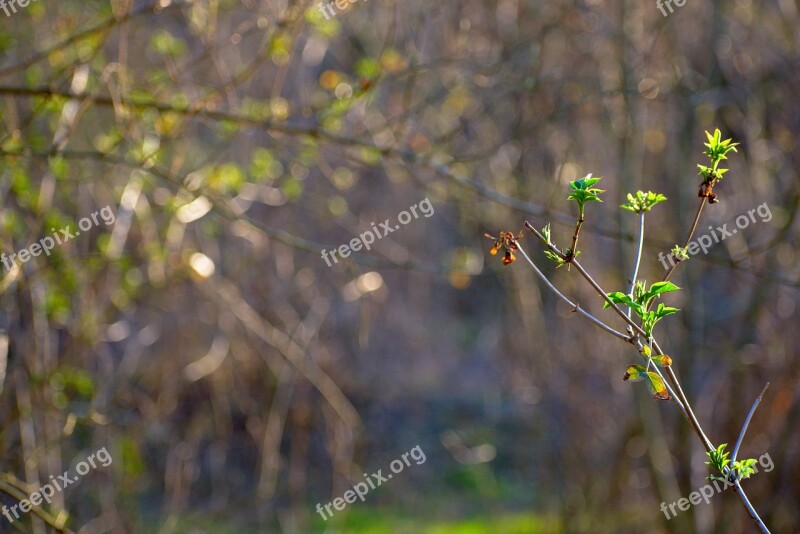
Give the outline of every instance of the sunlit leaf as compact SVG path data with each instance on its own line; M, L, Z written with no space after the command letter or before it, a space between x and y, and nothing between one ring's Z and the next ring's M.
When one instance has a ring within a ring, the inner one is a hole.
M648 370L647 375L648 386L651 393L655 399L662 400L669 400L670 396L666 387L662 379L657 373Z
M666 355L656 355L651 358L654 362L663 367L668 367L672 365L672 360L670 356Z
M646 370L644 366L638 365L630 365L627 369L625 374L623 378L624 381L637 382L645 379L646 375Z

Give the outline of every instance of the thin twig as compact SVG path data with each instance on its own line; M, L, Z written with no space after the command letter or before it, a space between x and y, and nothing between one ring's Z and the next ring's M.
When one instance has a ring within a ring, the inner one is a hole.
M631 277L629 290L628 293L631 298L635 298L633 294L638 275L643 249L644 229L644 212L641 212L639 222L639 233L636 258L633 273ZM631 317L632 309L628 306L628 317Z
M667 375L678 393L686 409L685 414L686 417L693 429L702 442L708 452L715 449L714 448L713 444L707 436L695 415L678 379L671 366L666 367ZM656 353L663 354L658 348Z
M706 197L702 197L701 201L692 226L684 242L683 247L687 247L698 225L701 214L706 203Z
M585 221L585 216L584 207L581 203L579 206L579 218L578 218L572 240L571 246L569 250L569 257L574 259L577 255L577 246L580 233L582 225Z
M748 513L763 534L770 534L769 530L759 516L757 512L750 502L742 487L741 487L739 479L734 482L734 488L736 492Z
M632 275L630 281L630 285L628 295L634 300L634 292L642 255L644 234L644 211L639 213L639 231L636 258ZM627 314L628 318L632 318L632 308L628 305ZM628 326L628 331L630 335L633 335L632 327ZM648 361L648 370L650 366L650 361Z
M768 381L753 404L744 423L733 451L731 461L731 465L735 465L736 459L746 431L750 423L752 417L770 384Z
M690 230L684 242L683 248L689 247L688 246L698 225L700 218L701 214L706 203L706 197L702 197L700 204L696 213L694 221ZM675 270L680 261L674 261L671 267L665 274L661 281L667 281Z
M582 308L577 303L573 303L570 299L561 293L538 268L518 243L517 245L519 250L534 270L537 275L548 287L552 291L561 299L576 311L607 332L624 341L629 342L630 338L624 334L610 327Z

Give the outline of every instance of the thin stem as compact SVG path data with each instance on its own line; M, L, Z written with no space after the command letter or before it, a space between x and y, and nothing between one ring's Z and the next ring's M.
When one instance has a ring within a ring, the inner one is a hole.
M701 214L706 203L706 197L702 197L701 201L692 226L684 242L683 247L687 247L698 225Z
M698 225L700 218L701 214L706 203L706 197L702 197L700 204L696 213L694 221L692 226L684 242L683 248L689 247L688 246ZM665 274L661 281L667 281L680 263L680 261L675 261L670 268Z
M691 405L688 400L682 388L680 383L671 366L666 367L667 375L678 393L686 409L685 415L693 429L702 442L708 452L714 450L713 444L707 436L704 431L692 409Z
M735 465L738 452L749 424L754 413L761 401L770 384L768 383L764 387L752 406L741 430L732 454L731 465Z
M646 338L648 337L641 327L625 314L607 295L599 285L588 273L578 261L572 261L578 271L593 287L599 295L603 297L605 301L611 305L615 310L629 325L635 332ZM654 368L666 387L686 418L694 425L696 425L696 430L704 436L702 430L692 412L685 397L677 397L666 379L665 379L657 365ZM672 373L671 366L664 367L674 380L673 384L679 388L680 386Z
M633 273L630 280L630 285L628 295L634 300L634 289L635 287L642 256L644 232L644 210L639 215L639 233L636 258ZM632 315L632 308L629 306L627 310L627 315L630 319ZM628 326L628 332L633 336L633 330Z
M642 255L644 230L644 212L640 212L640 218L639 235L637 249L637 253L633 273L630 280L630 285L628 293L631 298L634 297L633 293L637 279ZM628 316L631 317L632 310L628 306Z
M580 231L582 226L585 221L584 205L579 204L579 218L577 222L570 249L570 255L573 259L577 254L577 247Z
M734 481L734 488L748 513L763 534L770 534L769 530L759 516L757 512L750 502L738 480Z
M517 248L534 270L539 278L560 298L576 311L607 332L627 342L630 338L624 334L610 327L580 307L578 303L573 303L570 299L561 293L538 268L518 243Z

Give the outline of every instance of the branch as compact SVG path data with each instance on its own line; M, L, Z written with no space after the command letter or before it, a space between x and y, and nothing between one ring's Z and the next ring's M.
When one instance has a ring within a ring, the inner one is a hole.
M736 492L748 513L763 534L770 534L769 530L759 516L757 512L752 505L740 484L739 480L734 481L734 488Z
M768 381L753 404L744 423L733 451L731 461L731 465L735 465L738 452L749 424L754 413L761 401L770 384Z
M117 25L140 16L150 14L156 14L166 9L185 6L190 2L175 2L162 6L162 2L156 1L150 5L144 6L138 9L117 17L113 16L98 24L81 32L72 35L59 43L48 49L37 53L23 62L0 69L0 77L15 73L24 70L38 62L50 57L50 55L94 34L110 29Z
M683 247L684 248L688 247L690 241L698 225L701 214L706 203L706 197L702 197L700 204L696 213L694 221L692 226L684 242ZM675 261L668 271L666 272L661 281L667 281L675 270L680 261Z
M303 125L286 121L282 123L267 121L231 112L205 109L200 106L189 108L140 99L136 100L120 98L118 104L131 106L138 109L154 109L160 112L173 112L181 115L202 117L212 120L227 121L281 133L321 139L339 145L377 150L384 156L396 159L405 164L418 165L431 170L436 174L471 190L487 199L530 215L547 217L559 224L572 226L574 218L564 213L552 211L540 204L535 204L506 195L454 171L448 165L437 162L438 154L422 157L412 151L389 147L380 147L371 142L340 135L321 128L314 124ZM57 91L46 87L34 88L0 86L0 95L27 97L39 96L60 97L75 100L91 99L94 104L114 107L114 102L112 98L90 95L76 95L66 91ZM778 284L790 287L800 287L800 281L792 281L773 274L756 273L735 263L717 261L713 257L703 256L698 260L713 263L723 263L731 268L758 278L768 279ZM635 236L615 230L589 227L584 231L610 238L633 242ZM653 242L654 245L669 246L669 242ZM687 246L693 232L694 227L687 241ZM0 69L0 77L6 72ZM169 6L183 5L174 3Z
M290 335L269 322L246 302L235 285L228 280L222 279L212 279L197 285L203 292L224 309L229 309L247 331L275 349L290 364L321 394L348 429L354 431L364 426L356 409L334 381L297 343Z
M586 316L594 321L605 329L611 330L614 334L625 342L634 344L636 339L631 336L626 336L612 329L575 305L560 293L539 269L535 265L517 243L517 247L523 254L534 269L539 277L559 296ZM598 291L617 311L623 318L644 335L644 332L613 303L602 290L578 263L573 261L583 275L593 283ZM688 415L684 405L685 400L682 401L675 393L656 364L654 368L670 393L670 397L684 415L688 420ZM549 244L547 246L553 251L563 257L563 255L556 246L549 242L527 221L524 222L525 226L544 242Z
M576 311L607 332L626 342L630 342L630 337L610 327L585 310L580 308L579 304L573 302L559 291L539 269L533 262L521 246L517 243L518 249L532 267L539 278L561 299Z
M637 252L633 272L631 277L629 290L628 293L633 300L634 296L633 294L638 274L643 250L644 230L644 210L640 214L639 223L640 221ZM633 310L628 306L627 314L630 319ZM629 328L631 335L633 331Z
M646 338L646 333L621 310L607 295L587 272L583 268L578 261L573 258L570 263L575 266L582 275L593 287L598 293L617 313L622 319L632 327L634 331ZM555 245L547 241L542 234L527 221L524 222L525 227L533 233L555 253L567 262L567 256Z
M703 443L707 451L714 450L713 444L706 435L695 415L689 403L671 366L664 367L670 380L675 388L674 392L655 365L654 368L664 382L670 393L673 401L679 407L692 428ZM574 258L571 263L575 265L579 273L587 280L603 299L611 305L615 310L634 330L646 338L647 336L639 326L635 323L610 300L604 291ZM760 518L747 497L743 489L736 480L735 488L741 502L762 533L769 534L769 531ZM563 258L563 253L554 245L546 240L542 234L526 221L524 225L552 250ZM665 354L653 338L654 347L659 355ZM689 236L689 240L697 224L702 207L698 211L692 231ZM633 342L630 336L626 341ZM675 391L679 393L680 397L676 396ZM751 410L751 415L755 408L755 405Z
M693 411L671 366L664 367L671 382L675 388L674 392L670 387L656 364L654 368L664 382L683 414L705 446L708 451L713 450L713 445L703 430ZM596 291L620 316L635 332L640 334L643 338L647 338L646 333L614 303L610 299L605 292L577 261L573 260L572 264L576 266L578 271L592 286ZM548 243L539 231L526 221L525 226L544 242ZM563 255L554 244L549 243L548 247L559 255ZM654 338L653 343L659 356L664 354ZM680 396L675 395L676 390Z
M31 506L30 512L39 518L56 531L70 533L73 532L64 526L69 517L66 511L62 510L56 515L46 511L39 505ZM30 494L29 490L24 488L20 482L14 477L6 473L0 473L0 493L4 493L18 502L28 499Z
M707 452L715 450L712 442L707 436L695 415L678 379L671 367L666 368L667 374L674 386L686 408L685 416L705 447ZM660 347L655 339L653 339L653 345L657 355L665 355L664 351Z
M584 206L581 204L579 207L579 217L577 221L570 249L570 257L575 258L577 255L577 246L581 228L585 220Z

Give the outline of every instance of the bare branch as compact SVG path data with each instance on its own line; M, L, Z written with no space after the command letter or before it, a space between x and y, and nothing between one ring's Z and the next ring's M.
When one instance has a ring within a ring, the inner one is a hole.
M754 413L761 401L770 384L768 381L753 404L744 423L733 451L731 461L731 465L735 464L738 453L740 447L749 424Z
M561 293L538 268L518 243L517 245L519 250L534 270L538 277L561 299L576 311L607 332L624 341L629 342L630 338L624 334L610 327L582 308L577 303L573 303L570 299Z

